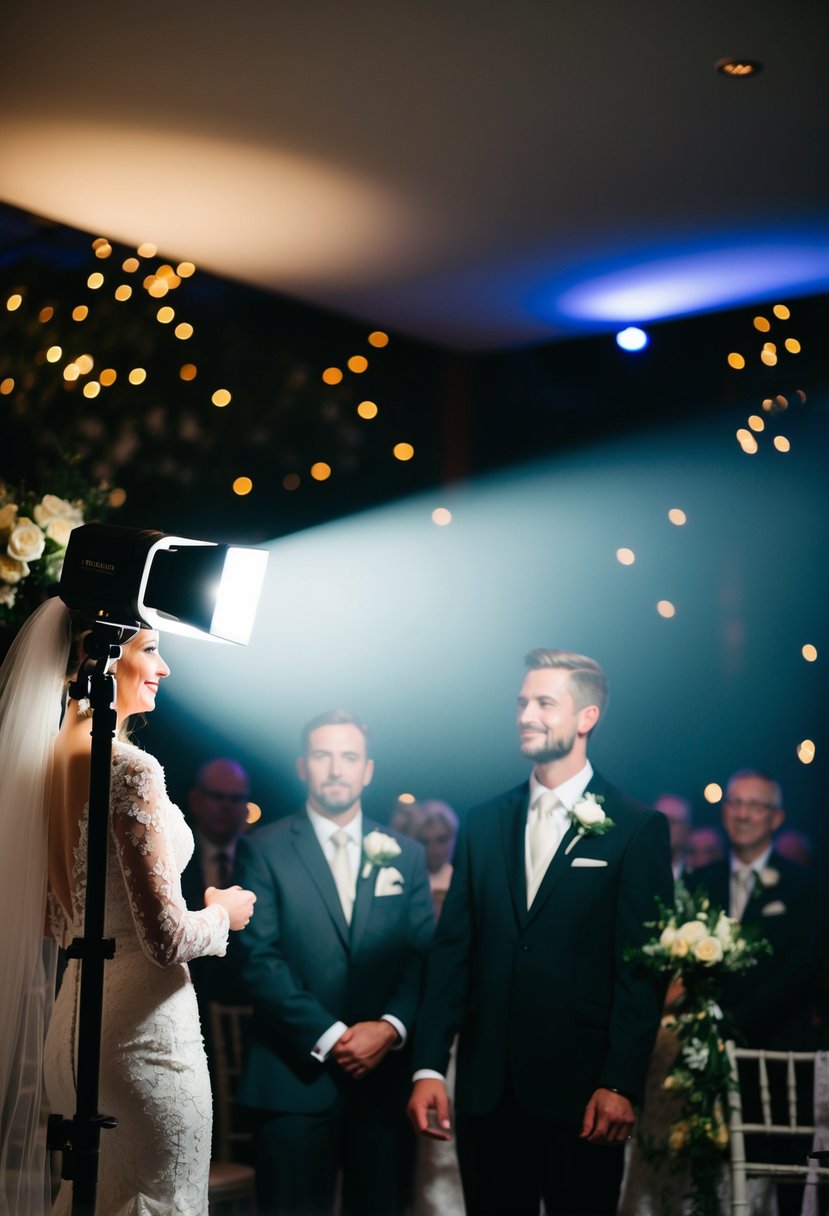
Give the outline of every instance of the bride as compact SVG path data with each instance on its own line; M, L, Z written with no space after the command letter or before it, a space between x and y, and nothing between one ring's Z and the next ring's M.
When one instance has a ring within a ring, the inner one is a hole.
M97 1210L110 1216L201 1216L206 1211L212 1116L208 1076L195 999L186 964L192 957L225 954L228 931L241 929L251 918L255 896L239 888L206 890L204 909L188 912L181 895L180 874L193 851L193 837L179 810L169 800L159 762L127 741L125 728L129 716L153 710L160 681L170 674L153 631L142 629L124 647L116 664L118 738L113 744L105 934L116 939L115 957L105 967L99 1110L117 1116L118 1128L101 1132ZM78 961L69 962L52 1012L54 946L44 948L42 933L64 947L83 933L91 716L81 702L68 700L59 730L62 691L79 666L82 631L59 600L49 600L26 622L0 672L0 1119L0 1214L35 1216L47 1208L43 1141L37 1136L42 1064L50 1108L70 1118L76 1107ZM63 1181L54 1209L61 1214L71 1211L71 1183Z

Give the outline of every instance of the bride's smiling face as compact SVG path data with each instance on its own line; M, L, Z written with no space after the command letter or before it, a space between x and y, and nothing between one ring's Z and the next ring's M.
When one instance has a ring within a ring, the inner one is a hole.
M121 656L116 663L114 671L117 685L117 712L120 719L136 714L152 711L155 707L155 699L160 681L170 675L170 669L161 657L158 647L158 633L153 630L141 630L132 640L123 646Z

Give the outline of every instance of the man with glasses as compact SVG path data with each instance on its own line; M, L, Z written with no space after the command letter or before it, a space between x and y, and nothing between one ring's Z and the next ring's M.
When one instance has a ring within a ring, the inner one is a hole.
M189 909L203 906L205 888L213 886L223 889L232 885L237 843L244 830L250 793L250 783L247 773L237 761L227 758L215 758L204 764L197 772L193 788L188 793L187 803L195 838L194 854L182 875L182 893ZM232 956L195 959L190 965L191 976L196 992L211 1077L215 1074L209 1005L214 1001L224 1004L242 1004L240 980Z
M724 977L721 1003L739 1043L762 1048L794 1049L811 1047L810 1002L815 974L816 929L818 918L812 881L806 868L779 855L773 847L773 835L785 821L781 788L771 776L756 770L740 770L730 777L722 804L722 821L729 844L728 857L694 871L688 884L705 890L713 903L770 942L773 951L743 973Z

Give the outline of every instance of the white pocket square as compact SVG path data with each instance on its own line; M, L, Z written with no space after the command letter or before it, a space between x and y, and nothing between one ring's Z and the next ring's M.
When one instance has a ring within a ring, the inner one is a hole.
M606 867L609 863L605 860L582 857L579 856L574 858L571 862L571 867Z
M781 901L777 900L769 903L761 908L761 916L772 916L786 913L787 909L785 904Z
M404 878L398 869L392 866L383 866L378 869L374 892L375 897L401 895L404 884Z

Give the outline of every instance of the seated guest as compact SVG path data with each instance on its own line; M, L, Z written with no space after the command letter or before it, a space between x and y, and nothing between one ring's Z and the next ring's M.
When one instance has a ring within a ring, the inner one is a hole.
M675 881L684 876L687 867L687 854L691 825L691 804L685 797L671 793L666 793L658 796L653 803L654 808L664 814L668 820L670 837L672 874Z
M717 828L710 826L695 828L690 832L686 857L686 871L695 871L708 864L721 861L725 855L725 846L721 832Z
M415 837L425 848L430 887L436 916L439 916L443 901L448 890L453 871L452 861L458 830L458 819L453 809L446 803L434 800L417 803L419 821L416 826Z

